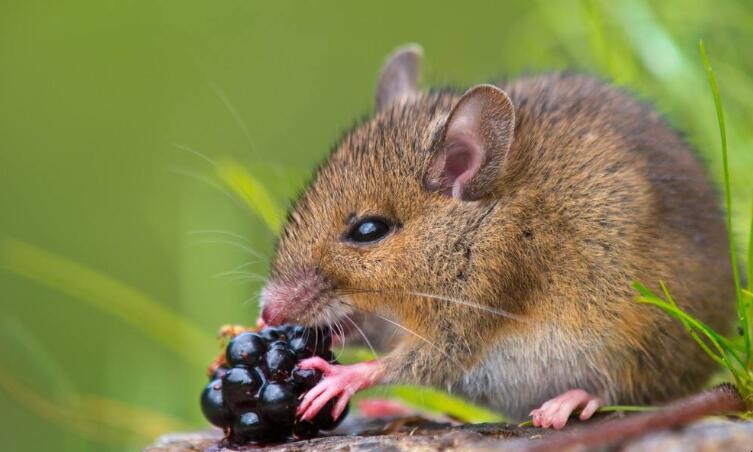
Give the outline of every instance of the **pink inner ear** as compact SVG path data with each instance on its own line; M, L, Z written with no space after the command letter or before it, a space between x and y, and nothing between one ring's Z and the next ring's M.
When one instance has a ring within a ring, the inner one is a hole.
M443 179L450 183L452 187L452 196L459 199L462 198L463 187L475 174L480 168L483 158L483 149L480 143L476 142L472 134L457 131L453 136L448 136L448 140L443 170Z
M454 181L458 179L460 175L467 171L471 158L468 152L464 150L459 152L449 152L446 158L444 169L444 175L448 181Z

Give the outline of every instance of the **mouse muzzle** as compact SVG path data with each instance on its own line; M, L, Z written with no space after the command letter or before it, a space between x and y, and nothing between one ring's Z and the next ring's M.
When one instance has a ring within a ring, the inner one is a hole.
M264 322L269 325L276 325L288 322L293 322L305 324L310 323L321 317L333 286L320 272L312 269L303 269L284 276L271 277L261 292L261 316Z

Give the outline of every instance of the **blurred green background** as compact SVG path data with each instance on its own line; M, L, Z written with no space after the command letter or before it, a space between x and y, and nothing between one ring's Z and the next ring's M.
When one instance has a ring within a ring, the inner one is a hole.
M460 86L526 72L570 68L602 75L652 101L704 155L717 182L720 178L719 137L713 105L697 47L703 37L720 86L728 121L735 224L741 250L746 245L753 181L753 3L749 1L548 1L382 2L118 1L5 1L0 7L0 423L2 450L135 450L165 431L204 427L196 398L205 381L204 367L217 351L213 336L220 324L254 322L259 288L274 244L274 225L311 170L347 126L372 109L374 83L383 58L396 46L410 41L423 44L426 54L424 84L448 83Z

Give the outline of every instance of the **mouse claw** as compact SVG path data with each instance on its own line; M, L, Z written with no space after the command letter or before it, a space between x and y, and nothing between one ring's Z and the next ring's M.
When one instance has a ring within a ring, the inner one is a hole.
M533 426L545 428L552 428L559 430L565 426L569 418L576 410L580 410L579 420L588 420L604 403L600 398L596 397L581 389L574 389L566 392L546 402L539 408L532 410L530 414Z

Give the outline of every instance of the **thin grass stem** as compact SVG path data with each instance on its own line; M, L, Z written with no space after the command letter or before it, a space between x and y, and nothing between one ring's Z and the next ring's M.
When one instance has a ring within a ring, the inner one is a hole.
M728 157L728 146L724 113L719 89L702 40L699 40L699 47L700 53L706 71L716 110L721 141L724 190L726 213L726 222L729 245L730 257L736 294L739 321L741 322L744 331L745 361L750 364L750 342L751 326L747 303L745 303L742 296L740 279L732 221L732 204Z

